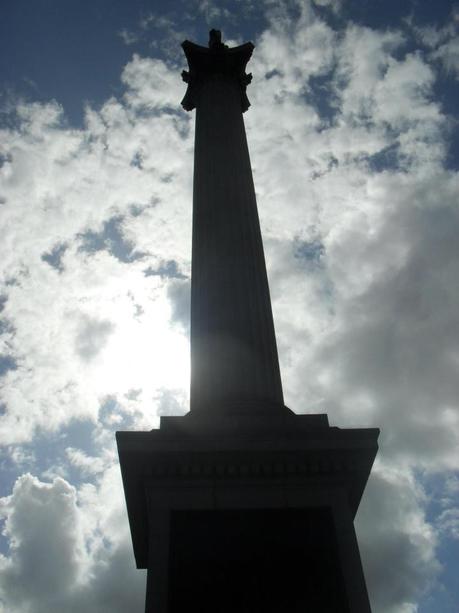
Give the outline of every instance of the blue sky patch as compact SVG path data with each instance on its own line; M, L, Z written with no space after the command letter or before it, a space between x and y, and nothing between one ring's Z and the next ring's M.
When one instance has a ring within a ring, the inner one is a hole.
M114 217L103 223L103 227L100 232L96 232L89 230L79 235L81 243L79 250L84 252L91 253L104 250L108 251L112 256L125 263L129 263L143 258L146 254L135 251L134 243L124 237L122 230L123 217Z
M159 276L163 278L186 279L187 277L180 270L178 264L175 260L169 260L164 262L163 262L156 268L149 267L144 270L144 275L148 277L149 276Z
M296 240L294 246L294 254L295 258L301 259L307 262L312 264L319 265L325 255L325 248L323 244L319 240L315 241L310 241Z
M57 244L49 253L45 253L41 256L43 261L47 262L48 264L59 272L61 272L65 269L62 263L62 258L68 246L65 242L61 244Z

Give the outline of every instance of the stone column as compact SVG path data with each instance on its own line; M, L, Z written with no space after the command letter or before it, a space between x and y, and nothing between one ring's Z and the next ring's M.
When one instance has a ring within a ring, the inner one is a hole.
M148 568L145 613L204 613L244 611L271 613L305 611L321 613L371 613L353 523L377 449L378 430L329 427L327 415L295 414L284 407L262 244L242 115L249 105L244 91L249 79L244 70L253 48L250 43L230 50L212 33L210 49L187 42L183 43L191 71L183 75L189 86L183 104L186 110L197 109L195 162L191 336L192 358L191 413L184 416L162 416L160 428L145 432L117 432L117 443L137 568Z
M185 40L183 47L191 71L181 74L189 87L182 104L186 110L196 109L193 210L192 280L191 301L191 390L190 407L192 414L250 411L268 412L284 404L269 291L251 167L242 113L250 106L244 90L252 77L244 72L254 46L250 43L231 49L221 43L219 32L212 31L208 49Z

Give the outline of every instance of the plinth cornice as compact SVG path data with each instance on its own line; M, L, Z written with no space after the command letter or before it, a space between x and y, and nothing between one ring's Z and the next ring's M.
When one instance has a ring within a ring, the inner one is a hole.
M283 498L280 505L297 506L293 501L299 491L343 491L353 518L357 511L377 450L378 429L342 429L325 425L313 415L294 415L291 424L280 422L271 426L271 432L254 430L249 426L228 427L227 435L198 432L187 424L187 416L174 418L183 424L149 432L117 432L117 441L135 555L138 568L145 568L148 564L148 525L152 514L171 508L186 508L195 492L204 492L206 503L197 503L197 508L221 508L214 504L215 496L228 489L241 488L237 496L241 508L251 508L251 496L260 491L270 490ZM156 510L147 506L147 491L158 492L159 499L164 499Z

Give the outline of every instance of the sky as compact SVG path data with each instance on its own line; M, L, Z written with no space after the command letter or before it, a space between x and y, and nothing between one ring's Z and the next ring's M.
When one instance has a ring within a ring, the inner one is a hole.
M459 286L456 278L459 264L459 3L424 0L197 0L158 2L139 0L2 0L0 30L0 470L0 612L5 613L142 613L146 572L135 569L114 436L115 430L148 430L159 426L159 416L188 411L189 361L189 312L194 114L180 109L186 87L179 76L186 64L180 44L185 38L206 45L210 28L220 28L228 45L254 42L249 112L244 114L264 243L286 404L297 413L326 412L335 427L381 427L380 449L355 521L373 613L458 613L457 571L459 559Z

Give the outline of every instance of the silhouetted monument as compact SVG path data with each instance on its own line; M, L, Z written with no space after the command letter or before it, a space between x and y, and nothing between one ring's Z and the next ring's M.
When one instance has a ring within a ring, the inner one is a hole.
M221 43L220 32L211 31L208 49L185 40L183 47L190 69L181 73L188 86L182 105L188 111L196 108L194 179L191 319L191 380L190 413L180 417L161 417L160 429L147 432L117 432L117 441L137 568L148 568L146 613L296 613L368 613L370 609L353 522L377 449L378 429L342 429L329 426L327 415L296 415L284 405L266 271L251 170L242 113L250 107L245 90L252 77L244 72L253 50L251 42L232 49Z

